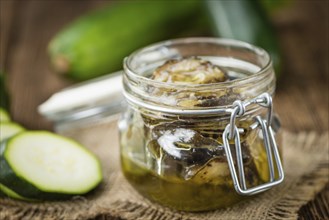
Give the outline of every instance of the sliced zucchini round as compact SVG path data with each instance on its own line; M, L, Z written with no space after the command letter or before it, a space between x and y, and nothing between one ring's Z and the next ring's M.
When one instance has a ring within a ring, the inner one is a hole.
M5 109L1 108L0 109L0 122L9 122L10 121L10 117L8 113Z
M94 155L81 145L73 140L62 136L45 131L25 131L1 143L0 148L0 182L22 196L33 199L49 200L54 199L64 199L74 195L79 195L87 193L96 187L102 180L102 172L100 162Z
M25 130L22 126L16 123L12 122L1 122L0 125L0 142L17 134Z

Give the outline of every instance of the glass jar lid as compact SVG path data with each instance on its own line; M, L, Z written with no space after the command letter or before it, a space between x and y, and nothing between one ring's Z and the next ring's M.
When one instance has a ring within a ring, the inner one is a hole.
M228 108L231 108L234 100L246 100L251 99L265 92L273 96L275 88L275 75L272 66L271 60L267 52L262 49L246 43L239 41L227 39L209 38L187 38L161 42L141 49L131 54L124 62L124 94L128 101L134 105L156 111L177 114L226 114ZM167 60L180 59L193 56L196 56L222 67L233 80L224 82L205 84L189 84L161 82L151 79L148 75L153 72L155 68L161 65ZM199 97L208 97L202 100L208 105L186 105L187 101L199 102ZM155 91L168 91L164 93ZM183 96L185 102L181 101Z

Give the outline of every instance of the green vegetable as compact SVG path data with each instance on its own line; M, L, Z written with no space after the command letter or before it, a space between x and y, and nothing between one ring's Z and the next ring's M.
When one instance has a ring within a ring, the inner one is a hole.
M0 197L6 197L6 194L4 192L2 192L1 188L0 188ZM1 185L1 184L0 184ZM1 186L0 187L1 187Z
M98 185L102 179L102 173L100 164L96 157L85 148L73 140L45 131L27 131L14 136L2 142L0 146L0 183L9 188L21 196L27 198L41 200L63 199L76 195L84 194L90 191Z
M7 111L4 109L0 107L0 122L9 122L10 121L10 117Z
M0 108L0 142L15 135L20 132L24 131L24 128L17 124L12 122L8 122L10 121L10 117L8 113L4 109ZM0 197L8 196L12 198L24 200L30 200L19 195L7 187L2 184L0 184ZM0 169L2 168L0 165Z
M170 38L198 19L198 13L202 11L198 0L190 0L188 1L136 1L120 2L114 3L100 10L80 18L74 22L52 39L49 45L49 53L53 64L56 70L78 80L84 80L92 78L118 70L122 68L122 59L133 51L154 42Z
M7 110L9 109L9 97L8 93L6 89L5 82L5 77L4 73L0 72L0 107Z
M270 14L275 12L283 8L285 8L291 6L294 1L295 0L258 0L265 10Z
M0 125L0 142L17 134L25 130L22 126L16 123L12 122L1 122Z
M252 44L264 48L270 55L273 61L277 76L279 75L281 63L281 60L278 42L275 36L275 32L267 16L259 2L254 0L244 0L222 1L205 0L207 1L204 1L213 25L213 30L215 35L225 38L231 38L251 43Z

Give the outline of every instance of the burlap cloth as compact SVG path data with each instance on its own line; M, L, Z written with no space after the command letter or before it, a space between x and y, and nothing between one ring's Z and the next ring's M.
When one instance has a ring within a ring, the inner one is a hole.
M177 212L150 202L137 193L124 178L120 170L119 162L118 139L116 122L106 123L91 125L83 128L66 131L66 135L74 137L85 145L98 155L102 162L104 173L104 182L95 191L84 197L76 197L68 201L35 203L23 202L4 198L0 199L0 220L11 219L63 219L67 220L80 219L139 219L143 220L152 219L163 220L186 219L233 219L296 219L299 208L313 198L328 182L329 175L328 162L328 134L302 133L295 134L283 131L283 155L286 178L282 184L252 199L244 201L229 208L209 212L195 213Z

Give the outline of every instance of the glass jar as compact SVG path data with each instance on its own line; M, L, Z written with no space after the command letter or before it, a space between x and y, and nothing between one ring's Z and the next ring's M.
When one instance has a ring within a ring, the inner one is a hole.
M271 98L275 90L275 75L269 55L262 49L246 43L234 40L210 38L189 38L162 42L141 49L131 54L124 62L124 94L128 103L128 108L119 122L121 158L122 169L126 178L136 190L149 199L175 209L189 211L203 211L229 206L247 197L270 188L283 180L283 172L274 136L278 129L278 121L272 112ZM196 56L209 61L225 70L231 81L207 84L187 84L160 82L149 78L153 71L167 61L191 56Z

